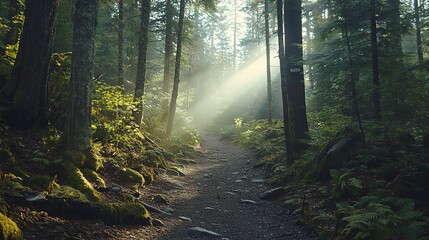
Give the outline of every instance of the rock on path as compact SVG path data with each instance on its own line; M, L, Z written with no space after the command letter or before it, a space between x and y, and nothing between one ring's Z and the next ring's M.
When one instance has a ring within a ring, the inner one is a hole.
M254 151L223 141L219 137L206 134L202 134L203 141L202 148L203 154L195 159L196 164L186 166L185 172L186 176L168 176L173 183L180 182L180 186L164 192L170 199L170 206L174 211L172 216L155 216L162 219L166 226L163 234L156 239L162 240L199 239L207 237L217 239L243 240L252 239L276 239L311 240L316 239L294 223L294 220L289 218L281 206L281 202L275 201L265 201L259 198L263 193L269 190L269 186L264 186L264 175L261 169L253 169L251 165L256 165L259 161ZM191 221L186 221L183 216Z

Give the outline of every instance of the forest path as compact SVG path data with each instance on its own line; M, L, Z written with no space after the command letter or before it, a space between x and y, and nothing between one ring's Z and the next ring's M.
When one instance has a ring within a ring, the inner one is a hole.
M167 177L165 181L180 187L167 189L163 192L171 199L170 206L175 211L171 217L160 216L166 224L165 230L157 239L167 240L174 239L200 239L197 233L189 234L189 227L200 227L222 235L216 239L232 240L241 239L245 240L274 239L316 239L296 224L285 212L280 202L262 201L257 197L263 192L271 188L260 181L264 176L263 170L253 168L259 161L254 151L227 142L206 132L202 132L202 155L195 158L196 164L188 165L185 170L186 176L180 177ZM187 217L182 220L178 217Z

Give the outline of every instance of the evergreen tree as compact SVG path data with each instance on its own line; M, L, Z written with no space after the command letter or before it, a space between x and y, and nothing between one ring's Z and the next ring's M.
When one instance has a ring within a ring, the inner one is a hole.
M98 0L76 0L73 27L73 49L71 72L71 77L69 86L68 99L66 114L65 126L62 137L63 146L66 150L87 151L91 149L91 138L92 134L91 125L91 102L92 86L94 79L93 69L94 63L94 53L95 35L97 22L98 4Z
M57 13L57 9L58 5L57 1L48 1L26 0L25 20L22 34L20 39L19 50L12 72L11 77L4 88L1 93L1 99L9 103L10 109L6 117L10 125L22 128L27 128L35 125L46 126L47 122L47 111L48 107L47 98L47 86L54 34L54 25Z
M138 103L137 110L134 114L135 122L140 125L142 120L143 114L143 101L142 97L144 96L145 90L146 77L147 59L147 53L149 37L149 28L151 5L151 0L143 0L141 8L141 23L140 28L139 47L138 64L136 80L136 84L134 96Z
M287 93L289 104L291 125L293 137L297 140L308 139L308 126L306 109L303 64L302 39L302 25L301 0L285 0L284 5L285 52L285 60L287 88Z

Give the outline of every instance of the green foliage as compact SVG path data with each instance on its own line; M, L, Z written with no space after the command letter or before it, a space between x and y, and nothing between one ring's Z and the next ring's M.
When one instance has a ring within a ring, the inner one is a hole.
M347 196L354 197L358 196L363 187L362 186L360 180L354 177L352 177L352 173L351 169L331 169L330 174L332 178L332 182L331 182L333 186L332 190L332 194L335 198L339 199L343 198Z
M62 129L67 106L67 101L69 82L70 78L71 58L71 52L64 52L62 53L52 53L52 62L50 72L50 80L48 83L48 88L49 106L48 117L53 129ZM59 136L59 133L52 132L52 136Z
M367 196L362 198L353 205L343 204L337 204L338 211L343 217L346 224L342 232L344 239L416 239L423 234L428 225L428 218L424 217L423 213L414 209L414 201L410 199L386 197L380 196Z
M12 220L6 216L1 213L0 214L0 239L9 240L22 240L23 238L21 231L18 227L16 223Z

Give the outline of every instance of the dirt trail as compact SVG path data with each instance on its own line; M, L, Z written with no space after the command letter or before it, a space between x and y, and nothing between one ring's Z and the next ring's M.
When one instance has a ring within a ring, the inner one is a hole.
M180 189L172 188L163 192L171 198L170 207L176 210L171 217L160 216L166 224L165 232L156 238L161 240L180 239L198 239L198 237L192 237L187 234L188 229L192 227L201 227L223 235L217 239L231 240L242 239L246 240L273 239L316 239L294 223L278 202L263 201L258 198L259 194L271 188L263 183L255 183L264 176L262 170L252 168L259 161L254 151L223 141L218 137L202 133L203 140L202 149L204 154L195 159L197 163L187 166L184 177L170 177L165 180L184 186ZM188 218L192 221L180 220L178 216ZM241 200L252 200L245 203Z

